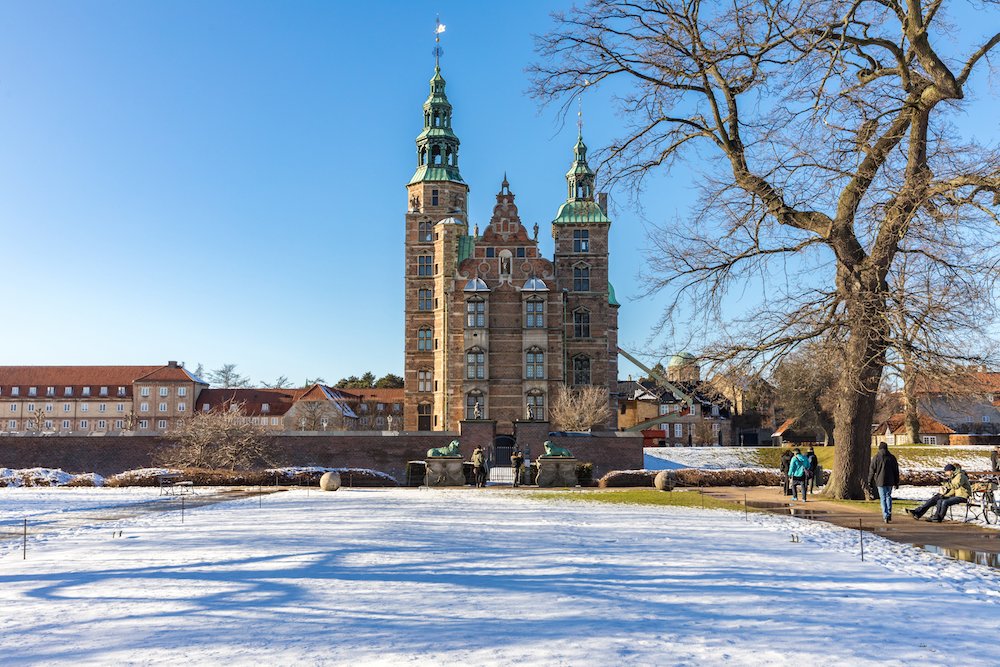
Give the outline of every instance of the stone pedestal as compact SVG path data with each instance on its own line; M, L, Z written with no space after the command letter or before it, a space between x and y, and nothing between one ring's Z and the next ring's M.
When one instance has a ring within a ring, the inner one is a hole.
M578 483L576 472L577 459L565 457L547 457L543 456L536 459L538 467L537 486L542 488L565 487L575 487Z
M493 445L496 435L496 420L464 420L460 422L460 440L462 449L470 454L477 446L488 452Z
M435 457L425 459L425 484L430 487L457 486L465 486L462 457Z

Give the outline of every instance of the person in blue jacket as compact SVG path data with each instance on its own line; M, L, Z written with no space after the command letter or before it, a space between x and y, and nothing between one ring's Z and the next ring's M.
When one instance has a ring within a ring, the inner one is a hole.
M793 456L789 464L789 476L792 481L792 503L798 500L797 488L801 486L803 503L807 501L808 477L810 469L810 462L808 458L802 454L800 449L796 448L792 450Z

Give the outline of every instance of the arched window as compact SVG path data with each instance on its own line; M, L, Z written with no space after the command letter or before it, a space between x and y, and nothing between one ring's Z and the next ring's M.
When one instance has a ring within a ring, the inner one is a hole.
M418 290L418 310L425 311L429 311L433 309L433 292L431 289L423 288Z
M536 390L528 393L526 396L526 414L529 419L545 421L545 393Z
M482 348L474 347L466 352L466 378L471 380L478 379L485 379L485 352Z
M431 153L431 159L433 165L441 165L443 156L441 150L439 146L433 146Z
M433 371L429 370L420 370L418 373L418 391L423 392L427 392L432 391Z
M433 239L433 223L429 221L423 221L418 223L418 242L431 242Z
M576 338L590 338L590 312L585 309L579 309L573 312L573 336Z
M573 267L573 291L590 291L590 267L584 264L580 264Z
M544 322L545 316L544 310L545 302L542 298L532 297L525 302L525 313L524 326L527 328L541 328L545 326Z
M501 279L505 278L509 281L512 270L512 253L508 250L502 250L499 254L500 264L500 268L499 272Z
M472 390L466 396L466 419L483 419L487 418L486 401L483 393L478 390ZM478 412L477 405L479 406Z
M418 330L417 347L418 351L428 351L432 350L432 330L429 328L422 328Z
M573 358L572 362L573 366L573 385L587 385L591 384L591 361L589 357L581 355Z
M480 298L472 298L467 301L467 310L466 326L469 328L483 328L486 326L485 311L485 301Z
M544 360L545 354L540 347L532 347L527 350L525 354L525 379L544 379L545 375L545 369Z

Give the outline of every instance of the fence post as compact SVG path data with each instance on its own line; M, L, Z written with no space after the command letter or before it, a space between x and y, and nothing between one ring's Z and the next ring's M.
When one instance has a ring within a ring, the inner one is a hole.
M860 545L861 561L864 562L864 546L863 537L862 520L863 519L859 518L859 537Z
M23 551L23 560L26 559L26 549L27 527L27 518L24 518L23 527L23 541L22 545Z

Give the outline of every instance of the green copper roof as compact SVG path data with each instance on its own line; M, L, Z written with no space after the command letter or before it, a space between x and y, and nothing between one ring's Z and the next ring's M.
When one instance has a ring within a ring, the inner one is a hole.
M612 284L608 281L608 301L609 305L616 306L620 306L620 302L617 302L614 288Z
M458 140L451 128L441 127L432 127L430 128L426 128L418 135L417 140L419 142L424 139L443 138L449 138L453 139L457 142Z
M441 75L439 66L435 66L434 75L430 81L430 94L423 106L423 129L416 139L417 151L417 168L407 185L425 181L446 181L464 183L459 172L458 159L460 141L451 128L452 108L445 95L445 81Z
M407 184L408 185L424 181L448 181L460 183L464 183L457 167L435 166L424 165L418 167L413 176Z
M572 200L566 202L560 206L557 215L552 224L558 225L586 223L601 223L610 224L610 220L598 204L594 201L582 200Z
M475 239L471 236L458 236L458 263L463 261L471 256L475 245Z

